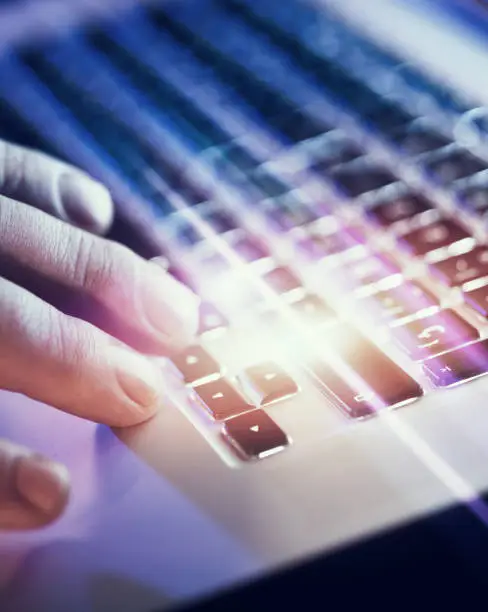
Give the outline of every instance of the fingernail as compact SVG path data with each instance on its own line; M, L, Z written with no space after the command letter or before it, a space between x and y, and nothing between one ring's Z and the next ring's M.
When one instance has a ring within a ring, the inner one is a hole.
M16 487L19 495L40 511L48 515L56 514L65 504L67 499L69 486L69 473L65 466L37 455L29 455L19 459L16 472Z
M127 424L134 424L148 418L153 415L157 408L162 386L162 375L157 366L144 356L130 350L115 345L111 347L111 365L114 369L120 388L135 406L137 414L128 416Z
M184 345L193 340L198 328L199 316L198 312L200 300L190 289L170 275L156 259L148 262L146 290L143 296L143 306L147 320L152 326L159 330L171 341L178 345Z
M61 175L58 182L58 188L61 202L68 218L72 223L84 229L100 232L104 231L110 226L113 215L113 204L108 190L101 184L81 174L67 172Z

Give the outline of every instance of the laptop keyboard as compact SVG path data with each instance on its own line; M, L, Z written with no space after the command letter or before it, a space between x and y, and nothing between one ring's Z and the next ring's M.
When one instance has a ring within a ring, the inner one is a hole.
M158 231L168 271L199 294L202 300L198 342L170 360L188 391L188 402L202 424L241 461L261 459L287 448L293 441L275 416L280 406L304 393L302 378L319 390L346 420L358 421L417 400L427 393L477 378L488 371L486 320L488 316L488 247L484 242L488 204L488 156L481 144L467 150L453 136L457 123L471 106L458 95L346 27L335 16L304 1L192 0L154 4L131 11L121 20L79 30L0 58L0 95L4 137L15 139L32 133L36 145L82 165L148 210ZM224 342L228 354L246 354L232 365L214 348ZM248 342L243 346L236 339L235 330L243 330Z

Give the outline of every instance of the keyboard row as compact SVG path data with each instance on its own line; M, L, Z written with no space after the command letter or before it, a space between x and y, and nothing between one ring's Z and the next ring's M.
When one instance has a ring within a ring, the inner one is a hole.
M189 390L189 397L195 408L203 412L214 422L219 423L224 438L238 454L241 459L248 460L259 459L282 450L293 441L275 422L266 409L301 393L300 386L283 366L273 361L256 362L231 377L226 371L225 365L217 361L200 343L171 358L172 362ZM336 321L335 326L319 330L314 327L314 341L310 343L309 357L300 367L333 404L351 419L358 420L371 417L383 409L404 406L423 396L424 392L422 386L393 361L377 346L351 325ZM447 387L476 378L488 372L488 340L477 340L478 334L452 311L445 311L437 318L428 316L403 329L399 337L414 339L417 355L422 353L424 373L436 388ZM436 356L428 355L429 348Z

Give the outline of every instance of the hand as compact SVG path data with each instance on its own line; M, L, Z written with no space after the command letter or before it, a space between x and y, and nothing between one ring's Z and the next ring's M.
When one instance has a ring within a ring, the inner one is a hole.
M0 388L21 393L81 417L113 426L129 426L150 418L158 408L161 377L153 362L127 345L152 353L164 354L189 342L197 327L197 298L156 264L147 262L124 247L88 232L103 233L110 225L113 213L111 198L104 187L79 171L47 156L0 141L0 307ZM69 479L65 468L13 444L0 440L0 528L27 528L47 524L61 513L68 500Z

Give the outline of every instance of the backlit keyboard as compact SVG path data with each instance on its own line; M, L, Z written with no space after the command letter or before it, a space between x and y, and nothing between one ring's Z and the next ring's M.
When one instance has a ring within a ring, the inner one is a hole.
M455 125L471 106L457 94L350 29L334 15L306 0L192 0L155 3L131 10L121 18L60 35L31 48L16 49L0 58L0 107L4 137L32 144L76 162L107 182L119 199L132 201L149 215L168 270L202 297L198 342L170 360L185 389L190 412L213 440L233 452L238 462L261 459L285 449L294 442L276 415L281 406L305 396L303 380L323 395L325 411L331 403L345 422L380 416L383 410L404 406L433 391L471 380L488 372L488 246L485 239L488 208L488 152L480 145L468 150L454 139Z

